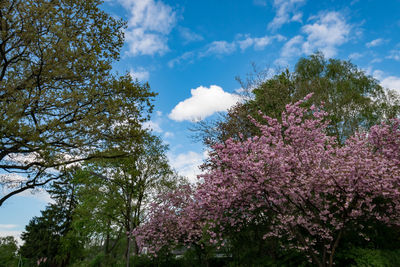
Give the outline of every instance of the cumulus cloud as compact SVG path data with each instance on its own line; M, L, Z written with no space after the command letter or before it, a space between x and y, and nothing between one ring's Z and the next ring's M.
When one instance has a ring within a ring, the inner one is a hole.
M141 67L138 67L140 68L130 70L130 74L133 79L136 79L140 81L147 81L149 79L150 75L150 74L145 68Z
M400 77L394 76L387 76L383 71L379 70L375 70L373 73L373 77L380 81L380 84L382 87L397 91L399 94L400 92Z
M278 29L284 24L288 23L292 21L296 21L301 22L302 20L302 13L298 11L299 6L305 2L305 0L274 0L273 4L275 9L276 9L276 15L272 21L268 24L268 29L272 30L276 30Z
M322 51L327 57L331 57L336 55L337 51L337 47L347 42L349 38L351 27L350 25L346 23L345 19L340 13L336 12L330 12L328 13L323 13L318 16L316 21L312 24L304 25L301 30L306 34L307 34L307 38L305 42L302 47L304 53L309 54L317 50Z
M129 30L125 34L125 39L129 46L129 50L128 54L133 56L140 55L153 55L157 53L162 54L168 51L167 40L165 36L155 33L148 33L141 29L135 29Z
M384 43L384 39L380 38L373 40L370 42L366 43L366 47L370 48L373 47L378 46Z
M226 92L220 87L216 85L211 85L209 88L201 86L195 89L191 89L191 97L180 102L175 106L169 115L169 118L176 121L182 121L186 120L193 121L198 121L203 119L217 112L225 111L242 99L239 95L233 94Z
M318 50L322 52L327 57L332 57L336 55L338 47L348 41L352 26L348 24L343 16L337 12L331 12L327 13L322 13L315 17L311 18L314 22L304 25L301 30L301 34L295 36L285 43L281 51L280 58L274 62L279 64L286 63L288 59L294 56L300 56L303 54L310 54Z
M300 55L302 52L301 47L299 47L299 44L301 44L304 42L304 38L300 35L297 35L292 38L287 42L284 45L282 49L281 54L282 57L287 58L294 56Z
M383 87L395 90L399 93L400 93L400 77L394 76L387 76L381 80L381 84Z
M129 46L129 54L134 56L139 55L147 55L162 54L168 51L167 36L176 24L176 14L172 7L160 1L152 0L119 0L124 7L129 12L128 27L125 33L126 40Z
M197 177L201 172L199 167L204 161L207 156L206 152L202 153L198 153L193 151L187 151L189 152L181 153L176 155L171 153L168 156L172 167L177 170L179 174L188 178L190 182L194 183L197 182Z

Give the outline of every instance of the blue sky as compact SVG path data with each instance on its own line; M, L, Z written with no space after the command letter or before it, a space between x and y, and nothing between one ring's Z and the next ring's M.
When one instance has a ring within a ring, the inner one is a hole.
M256 64L259 70L266 70L272 74L278 69L287 68L292 69L300 56L306 56L318 50L327 56L351 61L370 75L378 79L384 87L400 91L400 0L327 1L295 0L204 0L200 1L186 0L176 1L138 0L105 1L102 7L106 12L129 22L125 33L126 42L121 55L121 60L113 65L119 73L130 72L132 76L142 81L149 81L152 90L158 93L155 103L155 112L147 126L151 128L170 145L169 157L172 165L182 174L193 180L198 172L197 167L207 155L200 143L194 143L191 138L192 133L188 129L196 121L215 116L215 112L223 112L239 100L240 85L235 79L236 75L243 78L252 71L252 63ZM47 195L39 192L34 195L27 193L11 198L0 209L0 235L19 234L32 216L39 215L49 199Z

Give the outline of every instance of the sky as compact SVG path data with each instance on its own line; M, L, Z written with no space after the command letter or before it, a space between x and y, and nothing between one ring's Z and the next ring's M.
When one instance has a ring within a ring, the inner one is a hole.
M180 173L195 182L199 166L208 155L200 142L193 141L193 132L189 130L197 121L215 118L217 113L225 111L240 100L241 86L234 77L244 78L253 71L253 66L272 75L285 68L292 70L297 60L319 50L328 58L349 60L370 75L379 80L383 87L400 91L400 0L318 0L204 0L200 1L186 0L117 0L104 2L102 9L114 17L128 21L125 33L126 42L121 52L121 60L114 64L114 69L120 73L128 72L140 81L148 81L153 91L158 93L154 102L155 108L151 120L145 124L169 145L168 157L172 166ZM40 215L40 210L44 209L50 198L43 190L33 194L25 192L6 201L0 209L0 236L11 235L18 236L32 217Z

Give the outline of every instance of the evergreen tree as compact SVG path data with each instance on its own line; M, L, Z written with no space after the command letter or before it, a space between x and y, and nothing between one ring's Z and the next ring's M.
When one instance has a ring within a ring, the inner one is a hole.
M41 216L35 217L30 221L22 235L22 240L24 240L24 244L21 248L21 255L25 258L29 260L31 264L40 262L45 266L66 266L70 263L71 257L77 250L82 249L82 243L75 238L71 238L69 234L72 228L72 223L73 213L76 206L75 191L75 185L70 181L73 175L69 174L61 180L53 183L49 191L52 198L55 202L47 206L45 210L41 212Z

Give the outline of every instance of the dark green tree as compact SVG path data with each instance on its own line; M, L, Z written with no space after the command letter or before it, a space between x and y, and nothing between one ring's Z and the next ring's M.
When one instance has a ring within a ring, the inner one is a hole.
M79 251L83 249L83 243L77 238L73 238L70 234L72 227L72 223L73 213L76 206L75 188L75 184L71 182L72 174L69 174L58 181L53 183L49 191L52 198L55 202L47 206L45 210L41 212L41 216L35 217L30 221L22 235L22 239L24 243L21 247L20 251L22 256L27 259L32 264L40 262L45 266L67 266L76 255L79 255Z
M152 108L151 99L155 94L150 91L148 85L133 81L129 74L119 76L113 73L111 67L113 62L118 60L123 41L123 30L125 23L103 12L98 6L103 2L99 0L11 0L0 2L0 168L3 172L0 185L6 193L0 196L0 206L10 197L25 190L44 185L60 176L64 167L71 163L96 158L119 157L121 153L102 153L116 145L129 147L142 132L140 125L147 117ZM24 179L19 178L16 174L22 175Z
M127 264L133 251L136 255L138 251L135 240L131 236L126 234L136 228L142 220L147 206L154 196L159 192L175 186L181 179L171 168L166 156L167 146L162 143L161 139L147 132L143 138L130 149L127 157L110 160L98 160L90 162L83 168L79 181L80 185L77 191L79 202L74 219L74 223L77 232L81 231L83 236L88 236L87 241L94 237L101 237L99 246L103 246L106 258L111 258L110 254L118 245L121 240L125 241L125 257Z
M17 242L13 236L8 236L4 237L0 237L0 267L18 266L17 265L18 261L17 254L18 249Z
M197 135L208 145L224 141L231 137L238 138L240 132L245 138L258 135L258 130L249 119L249 115L257 119L261 119L259 111L277 119L285 109L286 104L295 102L303 98L310 93L314 94L308 104L320 105L323 101L326 110L330 115L330 123L329 130L330 134L337 137L339 143L343 143L347 138L357 131L368 128L386 119L399 115L400 107L399 96L394 92L381 87L377 81L349 61L334 59L326 60L320 52L305 58L300 58L292 72L286 70L266 80L257 79L241 86L247 86L253 97L235 106L225 115L221 119L211 122L202 122L196 127Z

